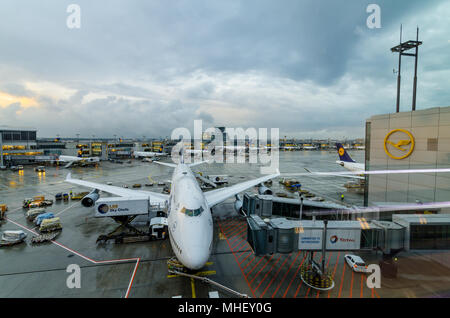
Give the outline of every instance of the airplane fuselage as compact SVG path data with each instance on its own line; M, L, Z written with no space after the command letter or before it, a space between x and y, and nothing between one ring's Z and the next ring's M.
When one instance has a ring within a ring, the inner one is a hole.
M192 270L197 270L203 267L208 260L212 251L213 235L213 222L211 212L204 195L197 182L190 168L185 164L179 164L175 169L173 173L170 197L169 196L168 219L169 237L172 248L177 258L183 265Z
M168 155L166 153L150 152L134 152L134 156L135 158L144 157L160 157Z
M351 162L343 161L339 160L335 162L337 163L343 167L350 171L357 172L364 172L365 168L365 165L361 163Z
M69 162L73 161L77 162L79 161L92 162L99 162L100 158L98 157L80 157L72 156L60 155L58 159L60 161L65 162Z

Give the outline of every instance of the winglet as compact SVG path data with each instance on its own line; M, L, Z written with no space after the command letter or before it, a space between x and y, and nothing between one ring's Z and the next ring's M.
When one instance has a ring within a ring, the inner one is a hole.
M71 178L71 173L69 172L66 177L66 180L70 180Z

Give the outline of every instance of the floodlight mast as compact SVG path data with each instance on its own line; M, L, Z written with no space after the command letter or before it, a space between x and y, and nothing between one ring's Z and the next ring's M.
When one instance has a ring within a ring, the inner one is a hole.
M418 40L419 33L419 29L417 26L416 41L410 40L402 43L402 24L400 30L400 44L392 48L391 47L391 52L399 52L399 60L397 82L397 93L396 108L396 112L400 112L400 94L401 72L401 59L402 55L407 56L411 56L415 57L415 68L414 73L413 92L412 107L412 111L416 111L416 102L417 80L417 73L418 51L418 47L423 43ZM405 52L415 47L415 53L405 53Z

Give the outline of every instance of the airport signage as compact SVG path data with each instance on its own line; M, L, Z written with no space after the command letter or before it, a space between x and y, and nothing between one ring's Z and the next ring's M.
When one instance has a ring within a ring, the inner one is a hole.
M326 246L326 250L356 250L360 249L360 243L361 229L327 229ZM303 229L303 233L299 233L299 241L298 248L301 250L322 250L323 229Z
M391 158L397 160L405 159L412 153L414 149L415 141L413 135L409 131L402 129L394 129L389 132L385 137L384 142L384 149L386 154Z
M121 198L101 198L96 201L95 206L95 216L98 217L126 216L146 214L148 213L148 199L143 199L139 198L135 199L131 198Z

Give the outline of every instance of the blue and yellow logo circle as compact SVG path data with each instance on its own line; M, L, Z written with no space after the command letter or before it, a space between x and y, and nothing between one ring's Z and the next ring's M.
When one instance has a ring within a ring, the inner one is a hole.
M106 204L101 204L98 208L98 212L102 214L104 214L108 212L109 210L109 206Z
M334 235L330 237L330 242L334 244L335 243L338 241L338 237L335 235Z

